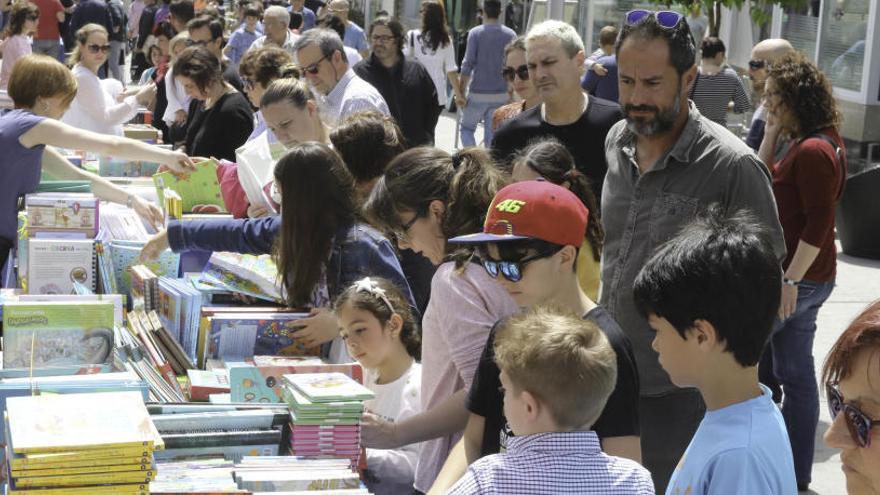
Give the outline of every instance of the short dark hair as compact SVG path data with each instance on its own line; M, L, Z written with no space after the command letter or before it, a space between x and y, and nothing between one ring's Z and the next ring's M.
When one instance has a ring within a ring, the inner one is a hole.
M501 2L498 0L484 0L483 5L483 12L485 17L491 19L496 19L500 16L501 10Z
M404 136L392 117L373 111L361 111L350 115L331 131L329 138L335 149L341 156L348 169L358 183L370 181L383 175L388 164L398 155L406 149Z
M183 50L178 57L173 66L173 72L175 77L183 76L192 80L199 90L204 91L212 84L218 81L223 81L220 60L204 46L192 46Z
M726 48L722 40L716 37L710 37L712 36L703 38L701 45L701 54L703 58L714 58L719 53L726 53Z
M290 12L290 18L288 26L289 29L298 29L303 26L304 19L302 13L298 12Z
M195 17L195 12L193 0L173 0L169 7L169 14L174 16L175 18L184 23L187 23Z
M602 28L599 33L599 43L601 46L610 45L614 44L619 33L618 27L613 25L609 25Z
M648 15L634 25L624 24L616 41L615 52L619 59L620 50L625 41L631 37L641 40L648 41L660 38L664 39L668 44L670 61L680 76L694 66L695 62L696 49L694 40L687 22L682 18L674 28L666 28L658 24L654 15Z
M224 28L222 23L216 19L206 15L202 15L192 19L187 24L187 30L190 31L207 27L210 31L212 41L223 37Z
M243 13L243 17L254 17L258 19L262 17L262 10L258 4L252 3L247 3L244 8Z
M335 32L339 35L341 39L344 38L345 32L345 24L339 16L334 14L326 14L319 19L317 24L321 27L329 29Z
M163 21L156 26L153 31L153 35L157 37L165 37L169 40L175 37L177 33L174 28L168 20Z
M726 342L726 349L742 367L753 366L758 363L775 321L780 302L782 271L766 229L759 224L751 214L741 211L726 215L720 206L714 205L689 224L677 235L659 248L637 275L633 288L634 301L639 312L646 317L650 314L665 318L684 339L697 320L704 320L714 326L720 341Z
M369 34L371 37L376 26L384 26L390 30L397 44L398 50L402 50L404 45L404 30L402 24L395 18L393 18L386 16L376 18L372 21L369 27Z

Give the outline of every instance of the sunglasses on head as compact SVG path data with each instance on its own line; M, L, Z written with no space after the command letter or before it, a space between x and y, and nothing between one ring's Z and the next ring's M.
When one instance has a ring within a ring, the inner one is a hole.
M91 53L96 54L100 52L107 53L108 53L110 49L110 45L109 44L105 45L101 45L93 44L87 47Z
M526 265L530 262L549 257L558 252L554 250L549 250L525 256L516 261L500 260L494 260L485 255L481 257L480 261L487 273L493 278L497 278L499 273L507 280L514 283L518 282L522 279L522 275Z
M301 68L303 72L313 75L317 75L320 70L319 66L321 62L328 59L332 54L332 53L322 57L322 58L312 64Z
M753 60L749 60L748 65L750 69L755 70L759 70L764 68L767 64L765 60L761 59L751 59Z
M639 23L652 16L656 19L657 23L662 27L668 29L676 28L684 18L682 14L672 11L657 11L643 10L642 9L629 11L625 17L625 23L631 26Z
M853 441L861 448L866 448L870 446L873 426L880 425L880 420L874 420L854 406L845 403L842 395L835 385L827 384L826 389L829 410L832 420L836 419L839 413L843 412L845 422Z
M529 81L529 76L528 69L527 65L521 65L515 68L509 66L502 68L502 76L509 82L513 82L515 77L519 77L523 81Z

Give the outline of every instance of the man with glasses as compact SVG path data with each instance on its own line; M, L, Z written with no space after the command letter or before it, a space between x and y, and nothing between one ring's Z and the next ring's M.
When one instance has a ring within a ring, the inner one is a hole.
M766 167L740 139L721 126L702 116L687 96L696 77L695 48L688 25L678 12L629 11L616 44L620 98L625 120L614 125L606 140L607 173L602 194L602 216L606 234L603 255L601 304L609 309L633 344L641 382L640 415L643 464L651 471L658 493L664 493L670 477L706 410L699 393L694 388L677 388L660 365L652 344L655 334L635 305L632 290L637 274L656 249L710 204L718 203L724 211L749 210L771 236L775 256L781 261L785 256L785 244Z
M243 92L243 83L235 67L228 63L224 63L222 50L223 40L223 26L220 21L209 16L202 15L188 22L186 27L189 34L189 38L187 42L188 46L200 45L206 47L221 63L223 70L223 79L240 92Z
M546 21L532 28L526 36L526 56L530 78L544 103L525 111L499 128L492 144L493 153L502 165L509 168L512 156L534 139L545 136L553 136L566 146L573 155L577 169L589 179L596 198L600 198L602 185L607 168L603 153L606 135L611 127L621 119L620 107L614 102L587 96L581 86L581 78L585 57L583 41L572 26L560 21Z
M788 40L780 39L767 39L760 42L753 47L748 65L748 72L752 83L752 87L761 102L754 113L746 142L753 150L758 151L763 140L766 117L766 112L763 100L765 83L768 72L768 66L786 56L796 52Z
M488 211L483 232L450 239L450 243L477 244L480 261L487 273L506 289L520 307L548 305L579 315L585 320L595 323L608 339L617 356L617 377L615 387L596 423L583 426L592 428L601 440L603 449L608 454L640 460L638 400L639 392L638 377L631 345L609 312L591 300L581 288L577 278L575 262L587 228L588 211L579 198L563 187L544 181L524 181L505 187L496 194ZM465 404L470 412L462 441L453 449L430 493L442 493L466 472L467 467L479 458L505 450L512 435L504 414L499 368L493 359L497 325L491 330Z
M277 5L273 5L266 9L263 15L263 24L265 35L258 38L251 44L249 50L255 50L267 45L274 45L284 49L289 52L292 56L296 57L294 47L299 36L293 34L288 28L290 20L290 13L283 7Z
M339 16L345 24L345 34L343 38L344 45L351 47L358 51L362 58L368 57L368 46L365 34L363 29L349 19L350 7L348 0L333 0L327 4L327 13Z
M302 69L303 76L319 96L319 106L323 122L333 128L346 117L359 111L370 110L389 115L389 109L384 99L376 88L361 78L350 68L344 53L344 46L339 36L333 31L321 28L315 28L303 34L294 45L295 57Z
M433 145L435 128L439 117L439 108L436 87L426 69L418 62L406 59L402 54L403 36L403 28L398 20L387 17L380 17L372 22L369 29L372 48L372 53L370 57L358 63L354 68L356 74L375 87L383 97L389 108L390 113L396 120L406 138L407 146Z
M501 73L504 62L504 48L516 38L516 32L501 24L498 19L501 11L501 2L497 0L484 0L483 5L484 16L481 24L471 29L467 36L467 46L461 68L459 87L456 91L456 103L463 111L461 118L461 140L463 146L473 146L477 144L474 134L479 123L483 122L484 142L486 147L491 145L493 137L492 126L492 118L494 111L508 101L507 85ZM467 94L466 101L461 95Z

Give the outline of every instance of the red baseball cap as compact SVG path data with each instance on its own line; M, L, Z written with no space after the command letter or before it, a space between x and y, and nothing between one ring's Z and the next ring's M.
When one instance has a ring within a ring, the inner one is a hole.
M475 243L491 243L530 239L537 239L563 246L569 245L580 247L584 240L588 223L588 210L577 196L567 189L543 180L534 180L514 183L500 190L495 196L489 209L482 233L469 234L449 239L449 242L462 244Z

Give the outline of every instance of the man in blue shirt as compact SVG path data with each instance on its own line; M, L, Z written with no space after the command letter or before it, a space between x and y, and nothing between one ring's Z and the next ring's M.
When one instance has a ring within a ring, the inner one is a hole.
M593 70L587 70L582 81L582 87L589 94L593 96L617 103L619 98L618 85L618 76L616 55L612 55L601 57L594 62L601 65L606 71L605 75L599 75Z
M466 52L461 67L460 86L456 94L456 104L463 109L461 120L461 139L463 147L477 145L474 133L478 124L484 122L484 142L488 147L492 142L492 132L491 128L492 116L497 108L507 102L507 84L502 75L505 47L516 38L516 32L498 22L502 4L497 0L485 0L483 4L484 15L482 24L470 30L468 34ZM463 96L468 93L466 101Z
M327 11L340 17L346 23L345 35L343 39L344 45L353 48L358 51L362 58L368 58L368 46L364 31L361 27L349 20L350 5L348 0L333 0L327 4Z
M288 9L291 13L298 13L302 16L303 20L302 26L300 28L300 32L304 32L312 28L316 25L316 15L314 11L305 6L305 0L290 0L290 5Z

